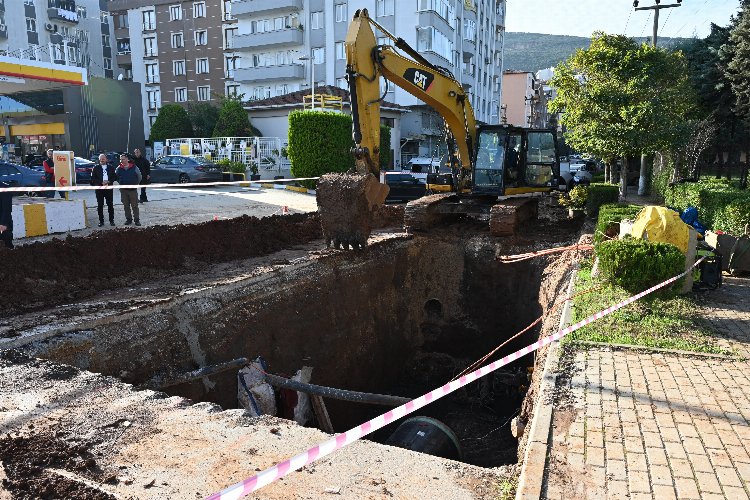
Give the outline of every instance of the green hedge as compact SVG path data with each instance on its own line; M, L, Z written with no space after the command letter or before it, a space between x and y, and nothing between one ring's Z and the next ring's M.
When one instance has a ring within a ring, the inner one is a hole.
M353 146L352 133L352 118L348 115L337 113L306 110L308 111L293 111L289 116L289 136L288 156L292 164L291 173L294 177L317 177L327 173L336 172L346 172L354 166L354 160L350 150ZM302 181L310 189L315 186L315 181Z
M605 240L607 232L620 223L623 219L634 219L637 214L642 210L643 206L624 204L605 204L600 207L594 238L595 243L599 243Z
M598 214L601 206L608 203L617 203L619 196L619 187L615 185L604 183L593 183L588 186L588 197L586 205L586 212L591 217L596 217Z
M699 220L710 229L723 231L738 235L743 233L745 225L750 223L750 191L738 189L733 182L722 179L706 179L696 183L682 183L669 188L665 194L665 201L666 205L681 211L691 206L698 208Z
M613 240L600 243L595 246L595 251L599 261L599 268L605 280L632 293L640 292L683 272L685 267L685 256L676 246L666 243L655 243L640 239L628 238L623 240ZM670 290L679 289L682 280L679 280L661 295L669 294Z
M391 147L391 128L382 124L380 127L380 159L379 164L381 169L387 169L392 163L391 158L392 154Z

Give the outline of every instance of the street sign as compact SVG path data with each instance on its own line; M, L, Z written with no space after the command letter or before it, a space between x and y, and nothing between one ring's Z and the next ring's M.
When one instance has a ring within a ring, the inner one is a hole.
M75 185L74 152L70 151L54 151L53 154L54 167L55 185L57 187L65 187Z

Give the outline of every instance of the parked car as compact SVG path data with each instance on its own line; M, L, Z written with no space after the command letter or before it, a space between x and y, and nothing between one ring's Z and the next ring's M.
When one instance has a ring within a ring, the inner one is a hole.
M13 187L42 187L46 185L43 173L24 166L5 162L0 162L0 180L8 183ZM38 192L30 192L29 195L34 196L38 195Z
M404 200L402 201L414 200L420 198L426 194L426 184L408 173L390 172L386 172L385 177L386 183L390 189L387 199L389 201Z
M440 158L420 157L413 157L402 167L402 171L416 173L438 173L440 168L441 161Z
M222 182L222 168L214 163L202 157L195 157L175 155L169 155L160 158L153 163L151 169L151 183L179 183L202 182Z
M76 185L86 185L90 183L93 167L98 164L80 157L74 157L74 162L76 181Z
M32 169L32 170L43 171L43 162L46 158L46 155L42 154L28 154L24 162L25 166Z
M586 163L566 163L560 162L560 175L568 191L577 185L587 185L591 183L593 179L592 173L586 170Z

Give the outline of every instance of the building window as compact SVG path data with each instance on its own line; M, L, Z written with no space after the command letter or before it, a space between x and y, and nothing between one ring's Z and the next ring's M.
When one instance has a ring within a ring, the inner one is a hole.
M237 34L239 28L228 28L224 30L225 40L225 49L232 49L234 46L234 38Z
M182 20L182 12L181 5L173 5L169 7L170 21L181 20Z
M196 73L200 74L204 74L209 72L209 69L208 58L199 58L201 59L196 59Z
M260 86L253 89L253 98L257 100L260 99L271 98L271 86Z
M311 29L322 29L323 27L323 12L319 11L315 12L311 12Z
M155 11L151 10L142 12L143 28L145 30L155 30Z
M197 88L198 100L201 101L206 101L210 100L210 86L198 86Z
M434 11L450 24L451 26L455 28L456 17L454 8L451 4L449 0L418 0L418 11Z
M225 58L226 78L234 78L236 68L237 70L239 57L234 55L226 55Z
M468 19L464 19L464 39L466 40L473 41L476 35L476 22Z
M154 127L153 126L155 122L158 117L158 115L149 115L148 118L150 127Z
M157 46L155 37L144 37L144 57L153 57L157 55Z
M385 46L393 46L393 42L391 38L387 37L379 37L377 40L378 45Z
M223 18L224 20L228 20L233 19L231 12L231 0L224 0L223 3Z
M288 84L281 84L276 86L276 95L278 96L285 95L289 92L289 88Z
M110 46L110 36L107 34L103 34L101 35L102 39L102 45L106 47Z
M184 45L183 32L178 32L180 33L172 33L171 36L171 44L172 48L182 48Z
M193 17L196 18L201 18L206 17L206 6L205 1L198 1L200 2L195 2L193 5Z
M176 76L184 75L186 74L185 67L185 61L183 60L176 60L174 61L173 62L173 75Z
M349 90L349 86L347 81L346 78L337 78L336 81L336 85L337 87L342 89Z
M377 0L376 5L376 11L378 17L385 16L390 16L394 15L394 0Z
M335 46L336 54L336 59L338 60L342 60L346 59L345 48L344 42L336 42Z
M27 16L26 21L26 28L28 32L36 32L36 19L34 18L28 18Z
M175 88L174 93L175 91L175 102L186 102L187 100L187 88L181 87L183 88Z
M312 50L312 54L313 62L316 64L321 64L325 63L325 48L321 47L317 48L313 48Z
M288 65L292 63L292 57L293 59L292 51L279 51L276 55L276 64L280 66L284 65Z
M160 105L160 90L156 89L152 90L147 90L148 110L155 110L159 109Z
M347 4L339 4L335 5L335 10L336 22L345 22L348 20L347 17Z
M84 19L87 17L87 10L86 6L79 6L81 5L77 6L76 11L77 13L79 18Z
M419 52L430 51L440 55L450 62L453 51L453 42L443 33L433 27L419 27L417 30L417 49Z
M112 68L112 59L110 58L104 57L103 60L103 66L105 70L111 70ZM75 61L70 61L73 62Z
M114 16L115 24L115 28L120 29L127 28L129 27L128 18L127 14L117 14Z
M158 63L145 63L146 75L146 83L159 83L159 78Z
M109 24L109 16L107 12L101 12L100 15L100 23L103 24Z
M236 97L239 93L240 86L237 84L228 84L226 87L226 96L229 97Z
M207 30L199 30L201 31L197 31L194 33L194 37L195 45L198 46L207 45Z
M128 38L124 38L122 39L118 39L117 42L117 53L120 54L129 54L131 51L130 39Z

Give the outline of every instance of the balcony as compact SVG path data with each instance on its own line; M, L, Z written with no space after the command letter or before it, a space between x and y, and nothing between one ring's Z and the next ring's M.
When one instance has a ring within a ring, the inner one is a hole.
M128 53L118 53L116 56L117 65L121 67L126 66L131 66L132 64L132 60L131 55L128 51Z
M240 50L245 49L255 49L294 46L298 46L303 44L303 31L294 27L286 29L262 33L239 35L234 36L233 41L232 48Z
M63 8L53 8L47 8L47 14L49 19L52 20L62 21L76 24L80 21L77 12L68 10Z
M257 16L263 16L283 12L297 12L303 9L303 0L241 0L243 1L232 2L232 8L231 15L234 17L240 17L248 15Z
M290 65L270 66L266 67L246 68L240 68L233 70L234 74L234 80L237 82L246 82L250 83L277 80L304 79L305 69L303 65L297 64Z

